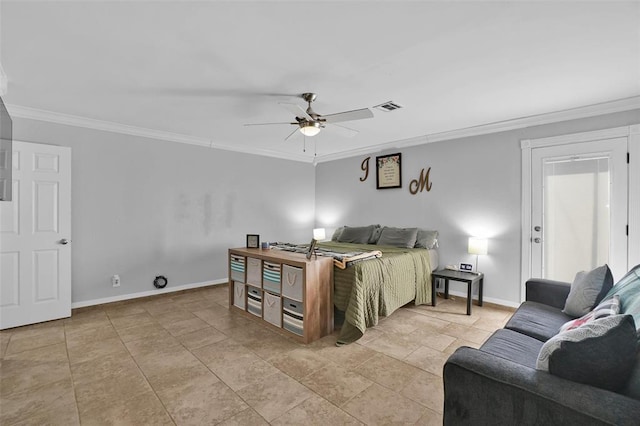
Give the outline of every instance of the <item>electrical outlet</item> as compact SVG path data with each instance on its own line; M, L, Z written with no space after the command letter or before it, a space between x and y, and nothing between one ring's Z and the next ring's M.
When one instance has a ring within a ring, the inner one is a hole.
M112 286L115 287L119 287L121 283L121 281L119 275L113 275L112 278Z

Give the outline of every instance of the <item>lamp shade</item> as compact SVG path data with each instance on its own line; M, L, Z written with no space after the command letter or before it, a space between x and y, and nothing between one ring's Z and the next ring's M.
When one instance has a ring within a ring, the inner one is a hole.
M478 255L486 255L488 252L488 240L484 238L480 238L470 237L468 241L468 253Z
M313 239L318 240L324 240L326 237L325 228L316 228L314 229L313 230Z

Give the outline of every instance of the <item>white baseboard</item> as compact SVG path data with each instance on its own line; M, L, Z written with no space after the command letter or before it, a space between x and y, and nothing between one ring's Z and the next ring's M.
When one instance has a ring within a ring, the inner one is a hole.
M73 302L71 306L73 309L109 303L140 298L162 294L215 285L227 284L229 279L225 278L204 282L187 284L142 292L115 296L104 298L78 302ZM512 308L518 308L520 303L506 300L488 297L483 297L483 301ZM456 291L450 291L449 295L466 298L466 292Z
M225 278L205 282L185 284L183 285L168 287L143 292L121 295L98 299L76 302L72 302L71 306L72 309L85 307L121 301L134 299L180 291L197 288L215 285L226 284L229 280Z
M483 302L493 303L494 304L508 307L513 308L518 308L521 304L518 302L514 302L506 300L488 297L483 296ZM468 293L460 291L449 291L450 295L461 297L466 299ZM477 295L474 294L474 300L476 300Z

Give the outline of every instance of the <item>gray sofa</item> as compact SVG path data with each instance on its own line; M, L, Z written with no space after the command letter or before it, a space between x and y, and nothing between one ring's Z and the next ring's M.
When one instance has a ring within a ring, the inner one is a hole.
M480 348L461 347L447 360L443 372L445 401L444 406L444 425L587 425L600 424L623 425L640 425L640 355L636 353L635 364L623 387L615 392L570 380L536 369L536 362L541 348L546 341L558 333L562 325L573 318L562 313L571 284L557 281L533 279L526 282L526 300L517 310L504 328L495 332ZM619 312L634 315L636 327L640 327L640 265L631 270L620 282L626 281ZM617 284L605 298L612 297L615 288L623 288ZM601 361L617 362L614 356Z

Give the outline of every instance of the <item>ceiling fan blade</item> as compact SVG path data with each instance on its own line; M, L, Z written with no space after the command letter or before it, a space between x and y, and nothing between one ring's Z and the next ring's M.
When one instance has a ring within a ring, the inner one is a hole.
M350 138L355 137L359 133L357 130L349 128L348 127L336 124L329 124L325 126L325 130L337 135Z
M332 123L364 119L373 117L372 111L367 108L343 112L332 114L320 116L327 123Z
M281 102L278 104L280 105L292 113L297 117L305 118L306 119L312 121L314 120L305 110L298 105L289 103L285 103Z
M135 94L161 96L182 97L200 97L213 98L217 97L226 98L254 98L263 97L290 98L298 98L298 94L279 92L271 92L238 88L240 89L226 89L207 87L134 87L126 90Z
M271 123L252 123L242 125L244 126L254 126L273 125L280 125L285 124L298 125L298 123L284 122L273 122Z
M286 141L290 138L295 134L298 132L298 128L296 128L293 132L288 135L284 140Z

